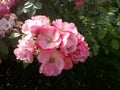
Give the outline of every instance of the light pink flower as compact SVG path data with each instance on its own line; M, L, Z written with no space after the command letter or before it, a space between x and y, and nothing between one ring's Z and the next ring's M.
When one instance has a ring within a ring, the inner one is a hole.
M67 32L70 33L68 32L76 34L78 33L77 28L74 23L63 22L62 19L56 19L56 20L52 22L52 25L58 28L61 33Z
M15 56L16 54L17 59L19 59L25 61L27 63L32 63L33 61L33 53L32 53L28 50L20 48L16 48L14 51Z
M6 18L2 18L0 21L0 28L1 30L5 30L7 32L11 27L12 29L12 26Z
M59 75L62 71L64 67L64 63L63 56L61 53L56 50L49 50L45 51L45 49L43 52L42 50L38 56L38 61L43 64L40 66L40 68L39 72L42 73L47 76L55 76Z
M45 25L48 24L50 24L50 19L48 17L40 15L32 17L32 20L38 22L40 22ZM38 25L39 25L39 24L38 23Z
M22 27L22 32L25 34L30 34L35 36L38 32L38 28L36 28L44 25L49 25L50 23L49 17L48 19L46 16L42 16L40 15L38 16L32 17L32 19L26 20ZM34 29L34 27L35 27L35 28Z
M78 43L76 51L72 53L71 54L72 59L74 63L78 63L78 61L82 62L86 62L85 61L89 55L90 54L88 44L84 41L84 37L83 36L79 34L78 37Z
M73 63L72 62L71 57L67 56L64 57L64 61L65 65L64 63L64 69L67 70L71 69L73 67Z
M53 26L54 26L58 29L60 33L61 41L62 42L60 47L61 47L65 54L75 51L76 47L76 43L78 42L75 36L76 35L78 34L77 28L74 23L63 22L61 19L56 19L56 20L52 22Z
M64 53L66 55L75 51L76 49L77 43L78 45L78 40L76 36L77 35L71 34L70 34L68 38L67 37L65 41L63 38L64 42L63 40L61 44L61 49ZM67 44L64 44L65 43Z
M0 2L0 18L4 15L9 13L10 12L10 8L4 4Z
M19 47L14 50L14 54L16 55L17 59L23 60L28 63L32 63L33 59L33 55L35 52L35 44L33 40L32 39L28 39L24 38L24 39L18 41L19 43L17 46Z
M40 33L37 39L37 43L40 48L45 49L49 49L58 48L58 47L61 42L60 34L58 30L59 29L54 28L56 27L50 26L44 26L40 28Z

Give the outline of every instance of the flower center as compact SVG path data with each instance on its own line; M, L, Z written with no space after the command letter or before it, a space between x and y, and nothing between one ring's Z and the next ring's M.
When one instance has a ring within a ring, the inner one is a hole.
M49 43L53 40L49 37L47 39L48 44Z
M50 59L49 57L49 62L52 63L56 62L55 61L55 59L51 57Z

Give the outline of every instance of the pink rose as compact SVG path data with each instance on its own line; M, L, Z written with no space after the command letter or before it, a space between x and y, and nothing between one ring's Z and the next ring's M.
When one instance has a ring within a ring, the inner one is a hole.
M68 38L67 37L65 41L63 38L64 42L63 40L61 44L61 49L64 53L66 55L75 51L76 49L77 43L78 45L78 40L76 36L74 34L70 34ZM65 43L67 44L64 44Z
M88 44L84 41L83 42L83 37L80 38L82 39L78 38L80 39L78 43L77 48L75 52L71 53L71 57L74 63L78 63L78 61L82 62L86 62L85 61L89 55L90 55L89 50Z
M24 39L18 41L19 43L17 46L19 47L14 50L14 54L16 55L17 59L23 60L28 63L32 63L33 61L33 55L35 52L35 44L33 40L32 39L28 39L24 38Z
M61 42L60 33L59 32L55 27L51 26L44 26L40 28L40 34L38 36L37 41L37 45L42 49L49 49L58 48L58 47Z
M76 34L78 33L77 28L74 23L63 22L62 19L56 19L56 20L52 22L52 25L59 29L59 31L62 33L67 32L70 33L68 32Z
M25 61L27 63L32 63L33 61L33 53L32 53L28 50L20 48L16 48L14 51L15 56L16 54L17 59L19 59Z
M43 52L42 50L38 56L38 61L43 64L40 66L40 71L38 72L42 73L47 76L55 76L59 75L62 71L64 67L64 63L63 56L61 53L56 50L49 50L45 51L45 49Z
M73 65L71 57L67 56L64 57L64 61L65 65L64 63L64 69L67 70L71 69L73 66Z
M40 27L44 25L49 25L50 23L49 17L48 19L46 16L39 15L41 16L36 16L31 18L33 19L26 20L22 27L22 32L25 34L29 34L33 36L35 36L38 32L38 28L36 27Z

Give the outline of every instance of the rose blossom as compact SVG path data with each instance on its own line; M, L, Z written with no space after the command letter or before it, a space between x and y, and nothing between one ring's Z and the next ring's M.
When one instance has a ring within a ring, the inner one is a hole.
M60 33L59 32L55 27L51 26L44 26L40 28L40 34L38 36L37 40L37 44L40 48L45 49L50 49L57 48L61 42Z
M41 16L35 16L28 20L26 20L22 27L22 32L25 34L29 34L33 36L35 36L38 32L37 33L38 29L36 28L44 25L49 25L50 21L49 18L48 18L45 16L39 15ZM35 27L35 28L34 29L34 27Z
M78 40L76 36L74 34L70 34L68 38L67 37L66 41L62 42L61 45L61 49L64 53L66 55L75 51L76 49L77 43L78 45ZM65 43L67 44L64 44Z
M61 33L68 32L74 33L74 34L78 33L77 29L74 23L63 22L62 19L56 19L56 20L52 22L52 25L56 27L60 30Z
M76 51L70 54L72 59L74 63L78 63L78 61L82 62L86 62L85 61L89 55L90 53L89 54L89 49L88 44L84 41L84 37L80 34L77 35L78 39L78 42Z
M64 59L64 69L67 70L71 69L73 66L72 60L70 56L65 56Z
M65 54L75 51L77 42L77 40L75 36L76 34L77 36L78 30L77 32L77 28L74 23L63 22L61 19L56 19L56 20L52 22L52 25L56 27L60 32L61 42L62 42L60 47L61 47L63 51Z
M18 41L19 43L17 46L19 47L14 50L14 54L16 55L17 59L23 60L28 63L32 63L33 61L33 55L35 52L35 44L33 40L32 39L28 39L24 38L25 39L21 39Z
M45 74L47 76L58 76L56 75L60 74L64 67L64 63L63 56L61 53L56 50L49 50L45 51L45 49L43 52L42 50L38 56L38 61L43 64L40 66L40 71L38 72Z

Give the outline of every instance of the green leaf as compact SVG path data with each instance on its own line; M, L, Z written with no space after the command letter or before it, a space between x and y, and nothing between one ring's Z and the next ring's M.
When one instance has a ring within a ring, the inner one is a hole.
M15 33L11 34L8 38L12 39L15 38L19 37L21 34L19 33Z
M31 17L35 15L36 11L37 10L33 7L31 8L30 9L28 12L29 17Z
M29 64L23 61L23 67L26 68Z
M114 49L118 50L120 46L118 40L114 39L111 41L111 47Z
M107 32L105 31L107 30L102 29L104 30L99 30L98 34L98 38L101 39L103 39L105 36Z
M28 2L26 3L25 4L24 8L29 8L33 6L33 4Z
M17 9L17 14L19 15L23 13L23 8L24 8L21 4Z
M34 0L27 0L31 3L34 3L36 1Z
M37 2L32 6L36 9L41 9L42 7L42 3L41 2Z

